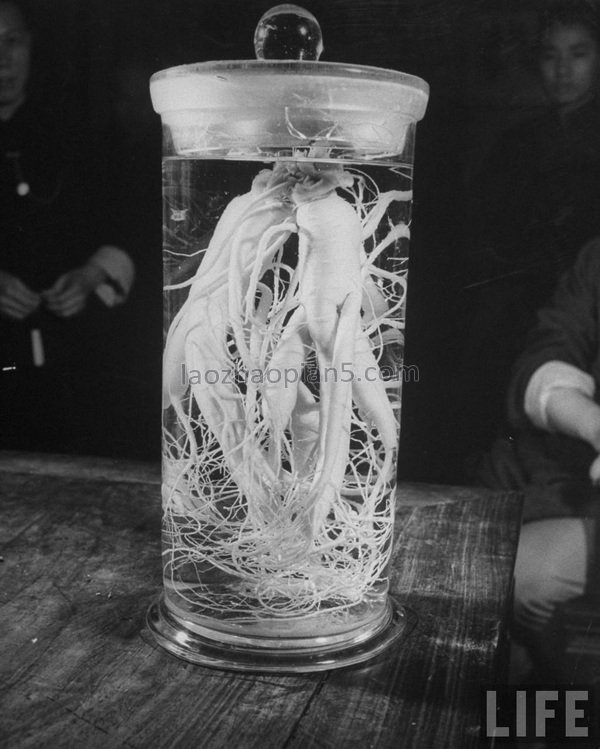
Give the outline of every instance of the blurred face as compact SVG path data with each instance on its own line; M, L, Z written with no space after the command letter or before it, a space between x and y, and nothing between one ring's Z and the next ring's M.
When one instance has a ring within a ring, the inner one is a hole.
M5 107L20 103L24 96L26 84L29 72L30 54L30 36L20 12L12 3L0 0L0 105Z
M600 65L600 51L593 35L584 25L576 24L567 26L557 25L548 31L543 40L540 58L540 70L544 86L550 99L559 107L574 108L588 99L592 94L596 84Z

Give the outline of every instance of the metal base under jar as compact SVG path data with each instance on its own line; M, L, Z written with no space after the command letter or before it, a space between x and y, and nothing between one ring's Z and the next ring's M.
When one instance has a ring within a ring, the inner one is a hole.
M174 616L170 611L162 595L150 605L147 614L147 624L157 643L175 656L196 664L227 670L261 672L295 673L325 671L354 665L374 658L412 629L412 616L392 598L388 596L386 607L381 618L349 633L347 638L341 642L339 637L326 637L302 638L296 646L287 637L285 642L272 638L229 637L227 642L217 639L220 633L195 626Z

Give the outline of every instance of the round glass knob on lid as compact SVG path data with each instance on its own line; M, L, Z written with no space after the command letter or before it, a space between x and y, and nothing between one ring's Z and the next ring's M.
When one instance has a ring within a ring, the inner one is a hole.
M256 28L254 39L254 46L257 59L272 60L302 60L317 61L323 50L322 34L318 21L311 13L297 5L283 4L272 8L262 16Z

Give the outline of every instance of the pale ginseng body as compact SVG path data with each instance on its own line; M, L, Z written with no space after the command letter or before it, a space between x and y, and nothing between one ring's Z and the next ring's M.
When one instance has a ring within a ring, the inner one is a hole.
M411 166L368 165L311 160L258 162L168 158L163 161L165 349L163 367L163 557L166 606L189 625L227 632L298 638L342 634L378 617L386 605L403 369L403 342L412 180Z

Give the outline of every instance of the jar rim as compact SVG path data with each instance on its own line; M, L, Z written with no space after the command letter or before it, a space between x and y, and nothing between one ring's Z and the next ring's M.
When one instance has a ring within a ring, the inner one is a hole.
M174 66L157 72L150 79L152 101L156 112L160 114L178 109L205 108L223 109L238 105L243 107L250 97L257 97L264 108L294 105L300 101L325 109L329 107L371 110L380 108L402 113L409 119L417 121L424 116L429 94L429 85L417 76L390 69L371 66L332 62L276 60L224 60Z

